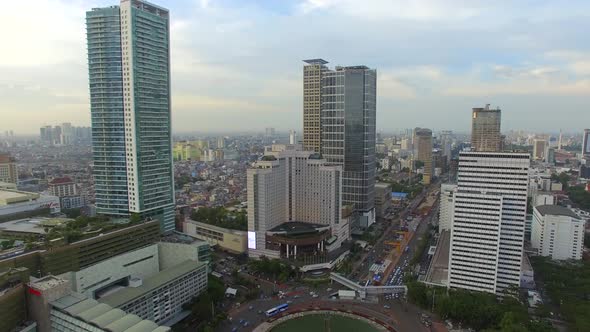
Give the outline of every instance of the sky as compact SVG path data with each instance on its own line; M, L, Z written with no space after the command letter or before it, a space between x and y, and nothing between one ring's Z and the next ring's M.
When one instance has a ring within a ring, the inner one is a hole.
M302 124L302 59L322 58L330 65L366 65L378 71L377 130L420 127L466 131L470 128L470 108L490 104L503 110L503 130L522 129L543 132L578 130L590 126L590 1L514 0L481 1L477 0L257 0L152 0L171 11L171 66L173 131L178 132L260 131L267 127L301 130ZM0 36L3 46L0 59L0 131L14 130L15 134L38 134L40 126L70 122L74 125L90 125L90 118L84 13L92 8L119 4L117 0L36 0L31 1L7 1L0 12Z

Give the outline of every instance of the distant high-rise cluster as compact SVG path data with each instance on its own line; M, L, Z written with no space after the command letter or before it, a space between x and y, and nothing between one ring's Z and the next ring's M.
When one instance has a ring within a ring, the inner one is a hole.
M343 186L342 190L343 204L352 206L360 215L359 227L369 227L375 220L375 210L374 206L376 121L376 71L365 66L357 66L337 67L333 70L326 67L327 61L321 59L305 60L304 70L303 103L303 145L304 149L320 153L328 162L343 165Z
M71 123L63 123L55 126L48 125L40 128L40 139L43 144L48 145L68 145L82 143L91 143L91 127L84 127L72 126Z
M174 230L174 194L171 137L170 88L170 64L169 11L163 8L140 0L124 0L119 7L96 8L86 14L91 115L92 120L94 173L97 213L127 217L131 213L160 220L163 231L168 232Z
M501 123L501 109L490 109L489 104L482 108L472 108L472 121L471 146L473 151L488 152L498 152L502 150L502 136L500 131Z

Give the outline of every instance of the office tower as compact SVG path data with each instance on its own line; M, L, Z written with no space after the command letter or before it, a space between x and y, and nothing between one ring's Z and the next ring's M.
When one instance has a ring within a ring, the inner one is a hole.
M441 195L440 199L439 214L439 233L445 230L450 231L452 227L452 223L454 211L454 195L458 185L452 184L442 184L440 193Z
M322 59L303 60L306 64L303 68L303 121L304 125L303 134L303 149L321 153L321 142L322 138L321 133L322 129L321 124L322 94L323 73L329 69L325 66L328 62Z
M432 141L432 132L430 129L422 128L415 128L414 133L415 160L424 163L423 181L422 179L423 184L427 185L431 183L433 170L432 157L433 144Z
M59 126L55 126L52 131L52 144L57 145L61 145L61 139L62 131L62 127L58 125Z
M582 147L582 155L585 156L590 156L590 129L585 129L583 134Z
M40 134L41 142L49 145L53 145L53 127L51 126L45 126L40 128Z
M160 221L162 231L166 232L174 230L174 195L171 144L169 36L169 15L168 10L140 0L122 0L120 6L93 9L86 14L93 149L94 173L97 213L125 217L131 213L138 213L143 217L149 217Z
M561 128L559 132L558 145L558 150L562 150L562 132Z
M536 160L546 160L546 151L548 147L547 140L543 139L535 139L533 143L533 159Z
M581 218L570 209L565 207L554 205L542 205L534 207L533 212L531 243L532 247L537 250L537 253L542 256L548 256L555 260L567 260L571 259L578 260L582 259L584 244L585 224L585 220Z
M447 168L450 163L452 156L452 131L442 131L441 134L441 144L442 154L446 162Z
M488 152L497 152L501 151L502 140L500 131L501 121L501 109L490 109L488 104L483 108L472 108L472 129L471 146L473 151Z
M248 225L248 245L250 257L273 257L296 258L305 254L320 255L324 253L324 249L335 249L350 238L349 225L342 211L342 166L331 165L312 151L295 150L295 146L282 146L283 151L269 151L266 156L247 171ZM292 235L298 238L287 239Z
M17 166L15 158L11 157L10 154L0 152L0 182L5 182L14 184L18 184L18 173Z
M221 136L217 138L217 147L218 149L222 149L225 148L225 137Z
M63 145L67 145L72 144L73 134L73 128L71 124L72 123L62 123L61 127L60 144Z
M296 131L294 130L290 130L289 135L289 144L293 145L296 144L297 144L297 140Z
M352 66L348 67L337 67L333 70L326 70L322 72L321 139L321 155L329 162L342 165L344 170L342 195L343 204L352 206L359 214L359 221L358 225L362 228L369 227L375 220L374 195L375 178L376 108L376 70L363 66Z
M265 136L267 137L271 137L271 138L275 136L275 128L270 127L266 127L268 128L265 128Z
M519 287L522 260L527 202L528 173L530 165L530 155L526 153L463 152L459 155L458 178L458 186L454 196L454 215L452 223L449 271L449 287L481 291L499 294L512 287Z

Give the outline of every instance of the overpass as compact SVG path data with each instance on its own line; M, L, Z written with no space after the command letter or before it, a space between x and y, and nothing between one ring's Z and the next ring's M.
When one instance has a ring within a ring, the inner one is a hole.
M363 286L337 273L333 272L330 275L330 279L343 285L359 293L360 298L366 298L367 295L394 294L401 293L407 294L407 286Z

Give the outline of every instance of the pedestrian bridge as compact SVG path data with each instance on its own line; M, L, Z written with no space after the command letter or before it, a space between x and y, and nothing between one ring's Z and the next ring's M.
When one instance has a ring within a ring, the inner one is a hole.
M330 275L330 279L343 285L359 293L360 298L366 298L367 295L394 294L398 294L400 293L407 294L407 288L405 285L399 286L363 286L337 273L333 272Z

